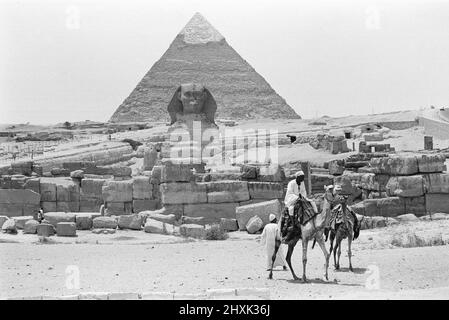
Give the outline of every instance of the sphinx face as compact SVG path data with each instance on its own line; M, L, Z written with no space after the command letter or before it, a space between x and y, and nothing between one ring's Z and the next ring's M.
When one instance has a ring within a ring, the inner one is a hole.
M198 114L202 112L207 96L203 86L199 86L192 84L187 85L182 85L180 94L179 98L183 105L183 113L186 114L191 113Z

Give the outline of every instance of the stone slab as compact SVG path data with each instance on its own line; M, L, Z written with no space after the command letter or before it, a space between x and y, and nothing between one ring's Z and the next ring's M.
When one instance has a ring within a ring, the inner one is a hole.
M269 223L269 214L275 214L279 219L282 208L282 206L279 200L270 200L272 201L267 201L255 204L248 205L244 206L240 206L236 208L236 216L239 226L239 230L246 230L246 225L252 216L259 216L263 222L263 226Z
M194 217L203 217L206 223L219 223L221 218L236 218L236 209L238 205L237 203L220 203L212 204L207 203L205 204L188 204L184 205L183 211L185 216Z

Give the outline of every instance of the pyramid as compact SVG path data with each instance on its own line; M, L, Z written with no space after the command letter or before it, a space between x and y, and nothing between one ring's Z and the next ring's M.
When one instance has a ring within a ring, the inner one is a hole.
M200 83L206 86L210 91L217 103L216 119L231 119L235 120L269 118L275 119L282 118L297 119L301 117L278 95L262 76L257 73L226 41L222 35L200 14L196 13L177 36L163 55L152 67L110 118L110 122L135 122L168 121L169 117L167 106L174 93L180 84L189 83Z

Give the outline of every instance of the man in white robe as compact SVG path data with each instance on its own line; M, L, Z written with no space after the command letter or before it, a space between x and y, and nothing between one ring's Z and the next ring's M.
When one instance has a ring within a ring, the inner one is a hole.
M303 198L307 199L311 204L315 212L318 212L315 202L307 197L307 193L305 188L304 179L304 171L298 171L295 175L295 180L291 180L288 184L286 193L284 201L285 205L288 209L290 216L293 216L294 208L295 203L301 193Z
M266 267L268 272L271 268L272 264L272 257L274 253L275 249L275 241L276 239L280 241L281 238L279 228L275 214L270 214L269 218L270 222L264 228L261 237L261 242L264 247L265 245L266 253ZM282 247L279 247L273 267L274 268L278 266L282 266L284 270L287 270L286 263L283 252Z

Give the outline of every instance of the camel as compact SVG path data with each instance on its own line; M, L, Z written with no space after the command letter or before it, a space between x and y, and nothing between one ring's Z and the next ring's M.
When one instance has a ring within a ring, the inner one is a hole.
M329 210L324 209L317 214L304 225L300 225L301 230L301 234L297 228L290 230L286 238L289 239L288 243L288 251L286 256L286 260L288 264L294 280L300 280L296 275L291 264L291 258L294 249L298 241L302 238L303 260L302 258L303 266L303 272L302 281L307 282L306 272L307 258L307 251L309 240L315 239L318 243L324 255L325 260L324 269L324 277L327 282L328 280L328 268L330 255L327 251L323 235L325 226L326 226L329 218ZM281 244L281 240L276 239L275 250L272 259L272 267L269 274L269 279L273 279L273 266L277 252ZM301 205L299 210L303 210ZM286 207L285 210L289 210Z
M340 270L340 266L341 244L342 240L346 238L348 239L348 248L349 270L353 273L352 260L351 262L352 253L351 249L352 241L358 238L362 222L364 218L364 216L360 222L358 222L357 218L353 212L351 212L351 221L347 221L345 213L343 216L343 222L335 225L335 229L330 228L330 250L329 254L332 254L332 251L334 251L334 266L336 270ZM341 203L341 209L343 213L347 210L349 210L345 201ZM336 242L335 249L333 246L334 238ZM338 260L336 255L338 254Z

